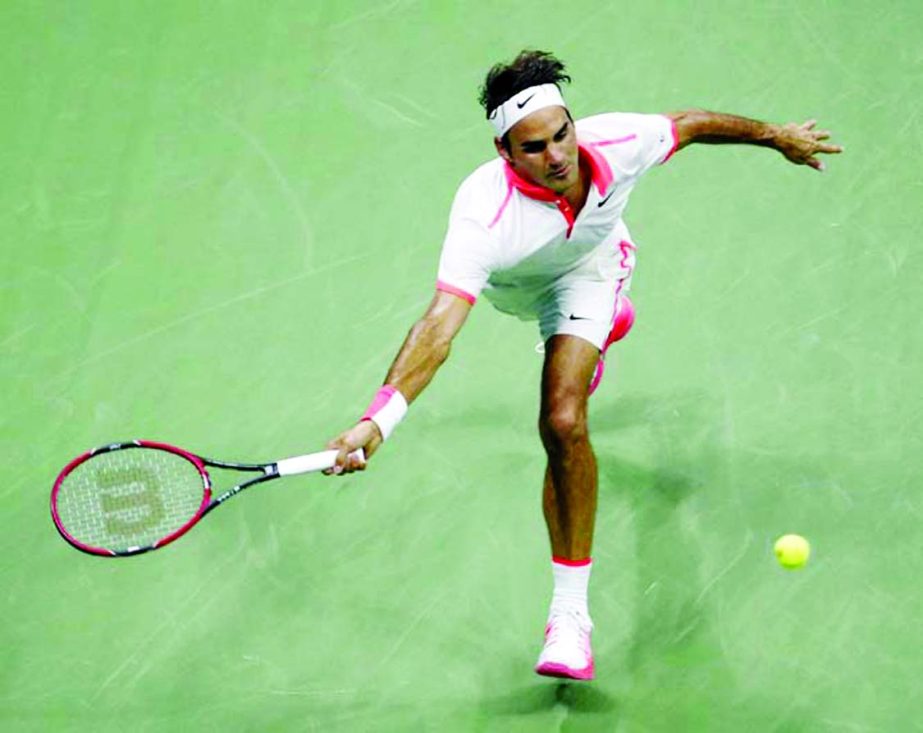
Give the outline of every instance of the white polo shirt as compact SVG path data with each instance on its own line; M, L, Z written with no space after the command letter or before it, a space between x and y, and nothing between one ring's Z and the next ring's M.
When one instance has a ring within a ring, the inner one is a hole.
M585 204L576 219L567 199L521 178L500 156L479 167L461 184L454 199L438 270L437 289L457 295L473 304L482 292L498 309L529 319L538 317L538 301L559 278L584 272L597 279L601 276L613 282L629 277L634 266L634 248L620 247L620 243L631 241L621 218L631 191L644 172L670 158L678 144L675 126L669 117L654 114L606 113L575 121L580 156L589 163L592 173L592 186Z

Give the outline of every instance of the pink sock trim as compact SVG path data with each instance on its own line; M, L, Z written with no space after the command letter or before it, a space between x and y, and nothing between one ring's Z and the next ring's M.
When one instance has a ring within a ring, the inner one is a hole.
M571 567L581 567L589 565L591 562L591 558L589 557L583 559L573 560L553 555L552 560L554 563Z
M393 394L397 391L396 388L390 385L384 385L379 389L370 405L359 421L372 419L387 403Z

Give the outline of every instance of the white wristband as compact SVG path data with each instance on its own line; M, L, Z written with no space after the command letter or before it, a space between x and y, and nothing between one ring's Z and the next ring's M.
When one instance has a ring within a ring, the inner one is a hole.
M362 417L362 420L372 420L378 427L382 435L382 440L387 440L397 425L401 421L408 411L408 405L403 395L394 386L386 385L379 389L371 404Z

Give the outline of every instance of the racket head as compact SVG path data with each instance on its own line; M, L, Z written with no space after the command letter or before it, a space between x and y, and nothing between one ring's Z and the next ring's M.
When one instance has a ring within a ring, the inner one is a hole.
M211 481L201 458L175 446L151 441L135 440L124 443L115 443L92 450L74 459L58 475L51 493L51 512L54 523L61 536L76 549L94 555L111 557L132 555L163 547L183 535L202 518L211 505Z

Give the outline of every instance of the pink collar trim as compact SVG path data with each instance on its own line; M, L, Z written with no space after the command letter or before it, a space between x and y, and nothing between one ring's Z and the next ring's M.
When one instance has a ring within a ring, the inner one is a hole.
M586 161L590 165L592 182L596 187L600 196L604 196L613 180L613 176L611 168L603 155L591 146L578 143L580 160ZM558 202L562 197L546 187L536 184L521 177L508 163L504 163L504 168L508 184L527 197L544 202Z
M591 166L592 176L592 182L596 186L600 196L605 196L614 179L611 168L603 155L592 145L584 145L577 143L581 153L585 155Z

